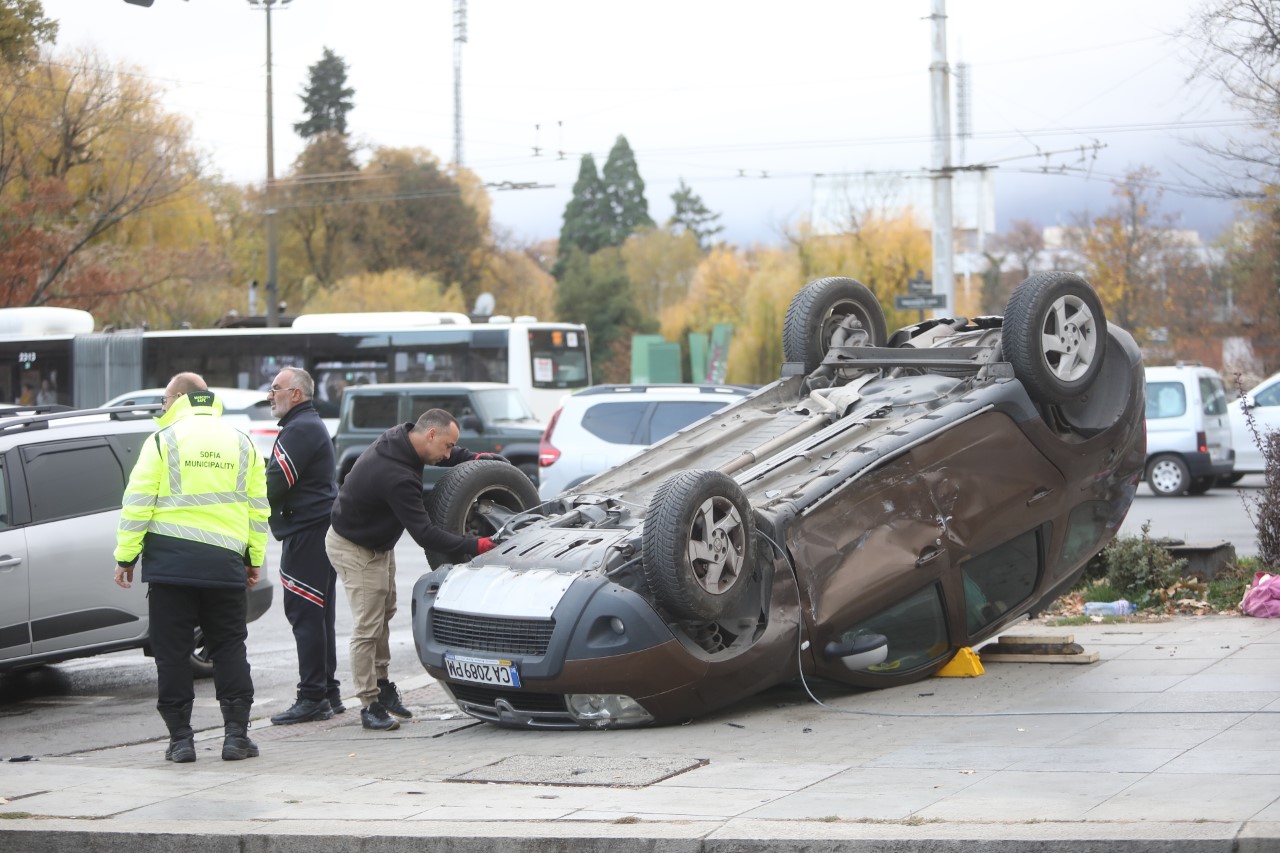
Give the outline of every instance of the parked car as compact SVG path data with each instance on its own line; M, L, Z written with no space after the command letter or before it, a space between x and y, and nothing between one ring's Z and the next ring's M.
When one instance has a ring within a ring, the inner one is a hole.
M706 417L749 393L748 389L730 386L660 384L656 385L600 385L581 390L568 397L552 416L539 443L539 493L545 501L620 463L651 444Z
M1234 483L1246 474L1264 473L1266 466L1262 450L1248 424L1249 414L1254 419L1258 435L1263 437L1280 429L1280 372L1271 376L1229 404L1228 413L1233 448L1235 452L1233 473L1225 479L1225 483Z
M1199 364L1181 362L1172 366L1152 366L1145 369L1147 458L1144 476L1152 492L1158 496L1201 495L1232 475L1235 455L1224 384L1217 371Z
M258 451L266 458L270 455L279 431L276 418L271 415L270 408L265 392L249 389L214 387L210 389L223 404L224 416L249 435ZM150 388L119 395L104 403L104 408L125 406L156 405L162 404L165 388Z
M964 647L976 646L1070 590L1089 560L1115 536L1134 497L1144 464L1144 388L1140 351L1128 332L1107 323L1096 292L1078 275L1058 272L1033 275L1014 291L1003 317L934 319L887 334L876 295L851 278L812 281L792 299L782 331L782 378L551 501L544 517L498 463L476 461L453 468L439 483L428 507L439 524L498 538L497 548L475 559L440 563L413 587L413 630L419 658L466 714L498 724L529 728L605 728L681 722L803 673L865 688L907 684L934 674Z
M116 586L109 571L125 484L141 446L155 428L151 419L161 408L157 405L96 410L77 410L31 415L21 411L0 411L0 672L15 670L126 649L141 649L150 654L145 583L136 583L128 590ZM255 620L269 609L275 591L264 567L260 582L246 593L248 620ZM212 676L212 665L199 632L192 666L198 676Z
M459 444L475 452L496 452L504 456L533 482L537 482L538 442L545 426L536 420L518 388L508 384L485 382L461 383L390 383L361 385L347 388L344 394L335 440L339 483L343 481L362 452L386 430L397 424L414 421L429 408L442 408L454 415L459 425ZM424 488L431 489L447 469L427 465L424 474Z

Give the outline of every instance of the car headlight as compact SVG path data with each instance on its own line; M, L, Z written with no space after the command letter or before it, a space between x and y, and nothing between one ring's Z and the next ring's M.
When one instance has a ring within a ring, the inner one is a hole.
M641 705L629 696L616 694L567 694L566 699L569 712L578 722L602 728L618 725L636 725L652 722L653 718Z

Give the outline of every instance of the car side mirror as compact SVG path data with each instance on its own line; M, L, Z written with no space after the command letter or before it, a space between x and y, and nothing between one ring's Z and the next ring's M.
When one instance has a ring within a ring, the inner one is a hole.
M1253 408L1255 405L1251 397L1247 394L1242 394L1239 399L1240 404L1243 410L1247 410Z
M484 433L484 425L480 418L473 414L471 415L465 415L459 420L459 424L462 429L480 433Z

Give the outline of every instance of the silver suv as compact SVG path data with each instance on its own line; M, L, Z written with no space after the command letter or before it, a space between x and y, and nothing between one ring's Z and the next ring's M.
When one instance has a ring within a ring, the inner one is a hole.
M617 465L652 444L702 419L750 393L749 389L731 386L662 384L656 385L601 385L588 388L567 397L548 423L539 446L539 495L544 500L548 500L596 475Z
M126 649L149 649L146 585L138 582L126 590L114 585L110 572L123 491L142 444L155 428L151 416L161 408L150 406L68 411L59 407L0 409L0 672ZM247 595L248 619L255 620L269 609L274 590L265 570L260 581ZM212 667L199 634L192 664L197 676L212 675Z

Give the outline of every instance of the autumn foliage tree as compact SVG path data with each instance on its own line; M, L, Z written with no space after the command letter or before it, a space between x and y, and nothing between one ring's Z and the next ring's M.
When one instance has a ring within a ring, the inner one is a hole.
M108 307L125 295L145 291L185 275L203 246L186 235L173 242L150 239L142 232L176 233L163 224L167 216L208 216L208 209L198 201L200 165L191 147L187 122L161 109L157 91L139 75L110 65L91 52L80 52L54 61L5 66L0 82L0 272L0 299L7 305L67 304L85 308Z

